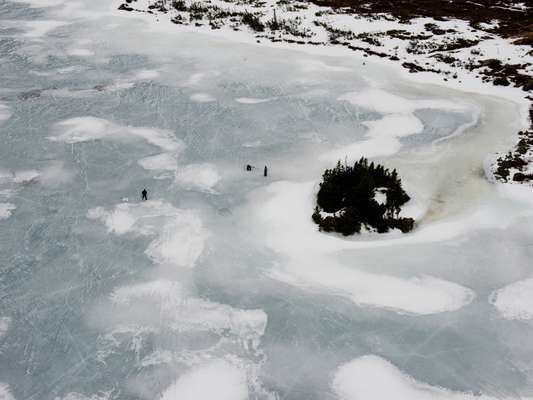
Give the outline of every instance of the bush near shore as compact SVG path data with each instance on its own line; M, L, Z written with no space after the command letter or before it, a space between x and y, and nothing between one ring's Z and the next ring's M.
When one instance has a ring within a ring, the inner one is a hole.
M380 233L384 233L396 228L405 233L411 231L414 226L414 219L398 217L402 206L411 199L403 189L396 170L391 171L380 164L368 163L367 158L362 158L352 166L343 164L339 161L335 168L325 170L317 197L317 203L312 218L322 231L340 233L346 236L361 232L362 226L373 228ZM381 203L377 201L375 196L379 192L385 195L386 200Z

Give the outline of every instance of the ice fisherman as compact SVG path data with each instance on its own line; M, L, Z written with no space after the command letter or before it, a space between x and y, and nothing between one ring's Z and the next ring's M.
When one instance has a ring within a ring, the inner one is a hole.
M148 200L147 196L148 192L147 192L146 188L144 188L141 193L142 195L142 200L144 201Z
M268 173L268 169L266 165L265 164L264 171L264 177L267 177Z

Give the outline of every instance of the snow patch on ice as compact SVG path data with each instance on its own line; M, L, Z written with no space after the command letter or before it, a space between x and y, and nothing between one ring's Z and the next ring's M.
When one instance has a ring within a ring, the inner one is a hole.
M403 278L382 274L370 273L342 266L324 257L315 257L314 261L310 258L292 261L288 266L288 272L273 271L270 276L276 279L293 285L348 297L356 304L362 306L371 306L394 310L400 313L408 313L422 315L426 315L456 310L471 302L474 297L474 292L455 283L429 276Z
M11 323L11 318L9 317L0 317L0 339L5 336L8 330Z
M166 151L177 151L180 147L180 143L171 131L161 129L142 127L135 127L120 125L114 123L108 120L89 116L77 117L65 120L56 124L56 128L61 132L56 135L47 137L50 141L63 142L71 144L103 139L114 140L128 140L141 139Z
M511 319L530 320L533 316L533 278L529 278L524 280L518 281L508 285L492 293L489 297L489 302L494 305L504 318Z
M56 124L56 129L60 132L47 138L52 141L71 144L97 140L106 140L129 141L142 140L163 150L165 153L146 157L138 161L139 165L148 170L173 172L175 181L179 185L188 189L207 191L212 191L214 187L221 179L217 169L213 164L205 163L184 165L178 169L177 157L187 146L170 131L156 128L126 126L117 124L105 119L86 116L88 117L77 117L65 120ZM155 178L165 178L168 176L162 175Z
M158 309L156 314L168 320L168 326L177 331L213 331L220 332L227 330L243 338L256 339L263 335L267 321L267 317L264 311L256 309L250 310L237 309L230 306L213 302L192 296L189 292L181 283L163 279L125 286L115 289L110 298L114 305L134 307L138 302L144 304L150 301L154 302Z
M15 398L11 393L9 386L7 384L3 383L0 382L0 400L15 400Z
M36 175L34 179L38 178L41 183L47 186L55 186L69 182L74 178L74 172L66 169L62 162L55 162L50 165L39 172L37 176Z
M203 249L209 233L203 226L201 219L195 211L178 209L169 204L161 201L151 200L140 203L123 203L116 205L114 209L109 211L101 207L94 208L89 210L87 216L91 219L101 220L106 226L109 232L119 235L131 233L147 236L155 236L145 253L158 264L169 264L187 268L193 268Z
M249 104L247 105L258 104L268 102L272 100L271 98L254 98L242 97L238 97L240 98L236 98L235 101L242 104Z
M130 75L116 80L113 84L106 87L106 90L113 91L117 91L129 89L134 87L137 82L148 81L154 80L160 76L160 72L156 70L146 69L142 69L134 72Z
M187 80L186 80L181 84L184 86L190 86L198 84L205 76L207 74L200 72L192 74Z
M67 24L68 23L64 21L48 20L37 20L33 21L18 21L19 26L23 26L28 30L24 35L25 37L33 39L40 39L45 36L50 32L58 28Z
M141 367L148 367L156 365L164 364L168 364L172 362L172 354L170 351L160 350L156 350L141 360Z
M35 8L41 8L52 7L60 5L66 2L68 0L11 0L12 2L19 3L24 3L29 5L30 7Z
M357 92L349 92L339 97L337 100L346 101L355 106L386 114L391 113L409 114L419 109L441 109L453 111L463 111L467 109L466 105L458 101L426 99L410 99L399 96L380 89L372 88Z
M118 288L111 294L111 300L115 303L123 305L127 305L130 304L131 300L146 297L158 297L163 305L177 305L184 299L183 288L179 283L167 280L157 280L151 282L131 285Z
M470 303L475 295L473 291L458 284L431 276L400 277L363 271L357 268L357 259L353 265L344 265L336 261L335 254L343 250L350 249L392 245L399 243L416 242L433 239L422 233L418 236L414 233L407 236L399 236L392 233L379 240L369 241L342 239L333 235L326 235L319 232L309 216L314 197L314 183L275 182L264 189L260 189L250 196L250 204L261 204L260 208L252 208L250 215L246 214L244 218L260 231L256 233L268 247L287 256L288 260L285 265L275 267L270 276L275 279L304 288L347 297L358 305L379 307L393 310L400 313L408 313L424 315L456 310Z
M451 111L464 111L469 108L461 102L453 102L446 100L431 100L409 99L375 88L356 92L351 92L340 96L337 100L346 101L355 106L385 114L381 119L362 122L368 129L366 133L366 140L331 150L321 156L322 160L334 161L348 159L352 161L364 156L366 157L387 156L397 153L401 147L400 138L407 136L421 133L424 127L422 123L413 113L419 109L441 109Z
M339 66L328 64L323 61L314 59L305 59L300 62L303 70L307 72L353 72L353 70L347 67Z
M367 140L360 142L356 142L347 146L332 150L321 156L321 159L332 161L344 160L346 156L349 160L356 160L363 156L368 157L384 156L391 155L399 151L401 147L399 138L423 132L423 125L421 121L412 114L392 114L385 116L381 119L373 121L366 121L362 123L369 129L366 134Z
M196 93L192 95L191 94L190 99L193 101L199 103L213 102L217 99L213 96L209 94L205 93Z
M215 165L208 163L200 163L198 164L190 164L180 168L177 173L175 181L179 185L187 189L196 189L208 192L212 192L215 185L219 182L221 178Z
M139 80L152 80L157 78L161 75L160 74L157 70L143 69L142 69L135 74L135 78Z
M12 213L16 208L16 206L14 204L10 203L0 203L0 220L6 219L10 217L12 214Z
M13 182L18 183L27 183L36 181L40 176L41 175L39 171L33 170L28 170L24 171L18 171L14 172L13 177Z
M177 159L174 153L164 153L156 155L145 157L137 162L142 167L147 170L162 171L168 171L177 172Z
M222 359L216 359L206 364L194 368L183 375L173 384L166 389L161 396L161 400L172 400L176 399L185 400L244 400L248 398L247 374L245 370Z
M405 373L388 361L378 356L372 355L367 355L355 359L339 367L335 374L332 384L332 388L340 400L381 400L385 399L406 400L497 400L494 397L466 392L457 392L420 382Z
M94 394L89 396L80 393L74 392L70 392L63 397L61 398L56 397L56 399L54 400L107 400L110 398L110 394L105 392L103 393Z
M4 122L5 121L11 117L12 113L10 108L4 104L0 103L0 123Z
M68 55L78 57L89 57L94 55L94 53L93 51L86 48L72 48L67 51L67 53Z

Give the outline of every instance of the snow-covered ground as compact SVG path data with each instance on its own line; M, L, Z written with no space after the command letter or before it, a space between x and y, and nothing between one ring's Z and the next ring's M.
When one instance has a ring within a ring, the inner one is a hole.
M286 43L258 47L253 40L233 40L157 22L157 16L119 13L106 1L34 0L2 3L0 60L0 258L0 399L212 399L233 400L256 399L516 399L533 397L533 345L529 342L533 299L531 280L533 197L530 187L494 184L484 175L492 153L506 150L525 121L526 102L511 89L480 86L475 83L461 91L454 84L427 77L415 82L389 63L367 59L344 48L297 47ZM397 169L412 199L402 212L417 219L418 227L408 235L369 233L350 239L318 232L310 217L321 172L339 159L350 160L363 155ZM141 189L147 188L149 201L140 201ZM384 30L396 22L382 22Z

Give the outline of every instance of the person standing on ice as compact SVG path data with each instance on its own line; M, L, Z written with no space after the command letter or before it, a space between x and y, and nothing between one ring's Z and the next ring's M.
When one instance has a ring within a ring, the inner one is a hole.
M265 164L264 171L264 177L267 177L268 173L268 169L266 165Z
M142 200L144 201L148 200L147 195L148 192L147 191L145 187L141 193L142 195Z

